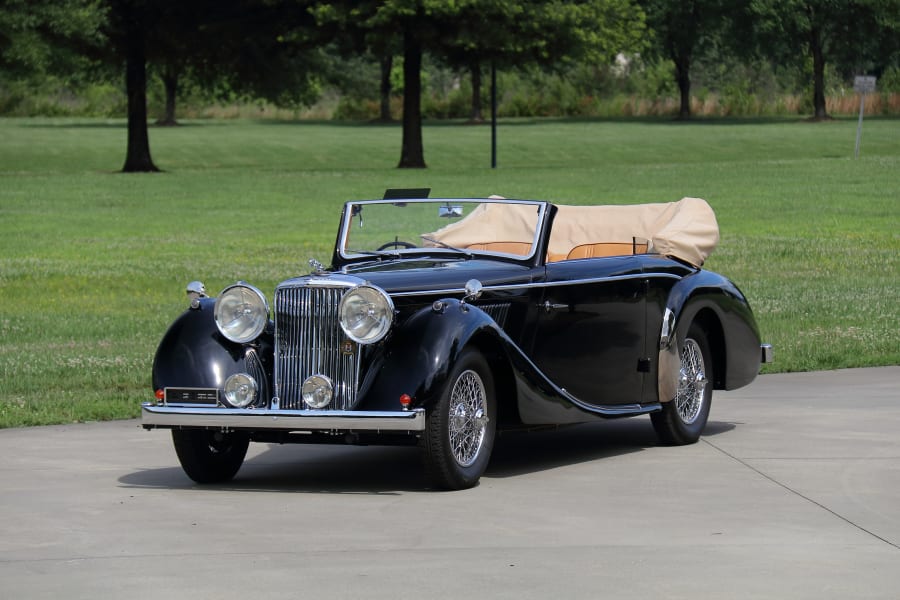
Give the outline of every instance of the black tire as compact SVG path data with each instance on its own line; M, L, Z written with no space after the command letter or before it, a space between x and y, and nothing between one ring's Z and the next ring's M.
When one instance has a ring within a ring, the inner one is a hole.
M443 489L458 490L476 486L489 461L496 433L496 418L497 410L493 376L485 359L478 351L469 349L464 352L452 370L439 399L428 412L423 441L426 472L433 485Z
M249 436L244 433L235 432L225 433L213 430L197 429L172 429L172 437L176 453L183 469L188 476L197 483L218 483L231 480L240 468L244 460L249 444Z
M679 347L680 370L678 387L675 399L662 404L662 411L651 414L651 420L658 437L664 445L685 445L697 442L707 423L712 400L713 376L713 367L707 338L704 331L698 323L692 323L685 339Z

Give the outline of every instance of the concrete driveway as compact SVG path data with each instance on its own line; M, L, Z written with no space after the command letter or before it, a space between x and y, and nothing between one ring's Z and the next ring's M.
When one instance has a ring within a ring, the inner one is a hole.
M0 431L0 599L66 598L189 598L193 599L334 598L766 598L900 598L900 367L831 372L763 376L747 389L715 394L711 420L702 442L688 447L658 447L648 418L599 423L556 431L502 436L480 487L466 491L440 494L423 488L416 449L254 445L237 479L225 486L196 486L181 473L167 431L144 431L133 421Z

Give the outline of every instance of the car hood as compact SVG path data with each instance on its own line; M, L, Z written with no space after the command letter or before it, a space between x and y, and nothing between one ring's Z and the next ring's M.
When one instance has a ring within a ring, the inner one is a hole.
M283 282L281 286L300 285L310 277L322 282L332 279L337 283L345 284L349 276L379 287L390 294L419 293L450 291L461 292L469 280L476 279L486 286L532 283L544 270L509 262L496 260L409 258L346 265L341 271L320 273Z

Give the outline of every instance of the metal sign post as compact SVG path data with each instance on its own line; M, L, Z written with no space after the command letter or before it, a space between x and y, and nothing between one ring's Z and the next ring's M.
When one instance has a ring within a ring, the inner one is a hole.
M860 106L855 149L855 158L858 158L859 154L865 99L866 94L875 91L876 77L872 76L856 76L854 79L854 90L860 94Z

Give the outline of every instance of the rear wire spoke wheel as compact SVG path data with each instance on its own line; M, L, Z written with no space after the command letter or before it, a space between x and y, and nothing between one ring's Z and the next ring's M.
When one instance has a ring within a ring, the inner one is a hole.
M487 363L481 354L474 350L467 350L461 356L452 370L439 399L428 413L426 430L423 437L425 467L430 480L435 486L445 489L465 489L477 484L489 461L496 432L496 404L493 378Z
M246 433L199 429L173 429L172 434L175 450L184 471L193 480L198 483L218 483L231 480L240 468L244 460L249 444L249 437Z
M712 400L712 365L707 338L699 324L693 322L679 351L680 366L677 391L674 399L663 404L662 411L651 414L651 420L661 442L670 445L681 445L695 443L699 438L707 422Z

